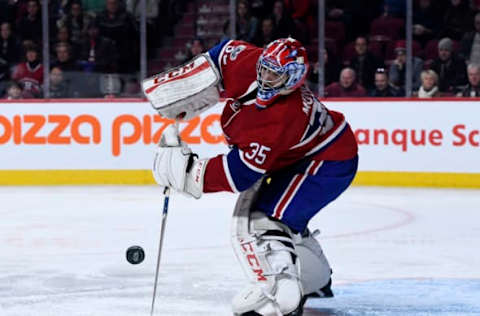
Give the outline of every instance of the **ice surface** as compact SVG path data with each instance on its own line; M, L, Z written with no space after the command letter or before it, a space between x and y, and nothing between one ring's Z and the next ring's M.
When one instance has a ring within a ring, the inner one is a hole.
M114 315L118 316L149 315L161 219L162 197L160 188L152 186L125 187L0 187L0 316L93 316ZM334 270L334 299L315 300L307 302L305 315L480 315L480 192L475 190L400 189L353 187L314 218L310 226L321 230L321 242ZM231 214L236 196L231 194L206 195L198 201L175 194L171 199L156 305L156 315L230 315L230 300L245 283L243 274L236 262L229 244ZM125 250L132 245L140 245L145 249L146 259L141 265L130 265L125 258Z

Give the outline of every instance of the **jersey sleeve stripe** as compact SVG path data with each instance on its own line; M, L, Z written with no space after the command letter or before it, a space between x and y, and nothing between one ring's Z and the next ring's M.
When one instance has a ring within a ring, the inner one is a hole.
M307 144L314 139L317 135L321 133L328 118L328 115L325 109L317 105L316 105L314 110L312 110L312 114L311 116L310 123L307 127L301 139L300 143L296 144L289 149L293 149L301 147Z
M215 65L223 77L221 63L221 59L225 50L225 49L233 40L226 39L215 46L208 51L208 53L213 61Z
M319 112L318 110L319 106L319 102L313 102L313 105L310 110L310 116L309 123L306 128L304 133L300 140L302 142L306 137L312 133L310 132L313 125L315 125L316 120L315 119L317 112Z
M306 133L304 138L305 142L308 142L311 138L313 134L318 134L319 132L323 127L325 120L325 118L323 122L321 120L322 115L322 111L316 111L314 116L313 123L312 125L309 125L309 128Z
M320 134L324 126L318 125L316 126L308 131L309 132L312 134L308 133L309 134L308 138L301 142L291 147L290 149L295 149L303 146L307 144ZM317 129L314 129L315 128Z
M238 193L239 192L237 188L236 187L229 170L227 156L225 155L222 156L222 161L225 174L228 182L231 188L231 189L234 193Z
M246 160L244 156L244 152L241 150L239 150L239 156L242 162L249 168L255 172L263 174L267 172L265 171L267 170L259 168L253 165Z
M236 146L227 154L227 165L229 172L231 178L235 188L239 191L242 191L247 189L257 181L265 172L256 171L255 169L259 169L253 166L245 164L240 150Z
M317 161L317 162L313 167L313 172L312 170L311 175L316 175L318 171L323 164L324 161Z
M344 121L343 121L332 134L327 137L326 139L309 151L306 155L307 156L314 154L326 148L336 140L336 138L343 134L343 133L347 128L348 124Z

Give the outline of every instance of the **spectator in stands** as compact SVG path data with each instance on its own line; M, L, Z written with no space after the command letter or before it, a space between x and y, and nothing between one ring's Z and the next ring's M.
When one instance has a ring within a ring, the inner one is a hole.
M79 73L74 79L75 82L69 82L69 91L71 98L101 98L104 96L100 90L101 85L100 83L102 74L93 72L91 73L83 72L85 73Z
M385 3L384 7L384 11L382 15L373 20L370 26L370 37L378 41L382 41L399 40L405 37L405 22L403 18L403 14L395 8L396 4L390 3ZM401 6L405 7L405 3L404 0Z
M70 0L49 0L48 3L48 9L49 27L51 32L58 24L57 24L65 15L67 11L67 7L69 6L69 1L72 1ZM40 4L43 0L39 0ZM42 9L41 10L41 5L40 6L40 13Z
M444 38L438 42L438 57L432 62L431 69L433 70L439 75L439 88L441 92L446 92L451 93L455 92L458 87L467 83L465 61L461 57L457 57L453 52L453 44L452 40L448 38Z
M12 79L18 82L23 88L24 94L29 94L33 97L41 97L41 86L43 83L43 67L40 61L39 54L37 47L33 45L26 47L25 58L26 61L16 65L12 75Z
M71 51L71 47L68 43L60 42L55 46L56 58L54 62L52 63L52 67L56 67L61 68L62 71L67 72L71 72L80 71L80 67L72 57Z
M8 1L2 0L4 1L0 1L0 22L9 22L12 26L12 24L15 25L18 6L18 2L14 0L6 0Z
M0 24L0 95L3 95L6 87L6 83L10 76L10 68L17 62L20 55L20 47L18 42L16 38L12 35L11 26L9 22L5 22Z
M67 98L71 97L70 92L69 83L64 77L62 69L59 67L55 66L51 68L49 79L49 98Z
M99 32L99 28L95 20L90 22L87 28L87 38L83 40L80 51L80 63L85 71L90 72L116 72L116 66L118 62L118 56L113 41L100 35Z
M277 33L276 35L275 24L273 18L269 17L262 19L261 29L258 33L253 42L256 46L261 47L263 47L278 38Z
M389 80L387 72L384 68L378 68L375 73L375 88L369 91L369 96L374 97L400 97L405 95L400 89L395 87L389 83Z
M248 0L248 1L250 5L250 10L251 14L257 18L261 18L269 15L272 11L273 5L273 1L271 0Z
M325 97L363 97L367 95L365 89L360 85L356 83L356 76L355 71L351 68L344 68L340 74L340 78L339 82L331 83L325 90Z
M59 26L57 30L56 39L57 43L66 43L70 44L71 43L70 38L70 32L67 26Z
M188 2L192 0L161 0L159 4L159 17L157 21L157 28L162 31L158 33L160 36L164 34L169 36L173 36L174 34L173 30L175 25L180 19L185 11L187 1ZM200 4L205 1L200 2L196 2L200 5L199 12L202 8L207 8L208 12L210 12L209 6L204 3L201 7Z
M134 78L128 78L123 86L123 91L120 96L120 97L127 98L137 98L141 96L142 95L141 90L141 88L139 82Z
M74 53L78 53L79 47L74 47L74 46L70 39L70 32L68 28L66 26L62 25L57 28L56 36L56 40L55 41L50 47L52 51L53 55L54 58L56 54L56 48L60 43L65 44L71 47L70 52L71 53L73 58L75 58Z
M480 13L476 13L474 20L475 31L469 32L464 35L461 42L460 52L460 56L464 59L469 63L480 64Z
M159 4L160 0L146 0L146 20L147 36L147 40L148 56L154 56L154 50L157 46L158 42L157 29L157 23L156 23L159 13ZM138 24L140 24L141 14L141 0L127 0L126 5L127 11L134 16Z
M390 65L389 74L390 81L394 86L398 88L405 89L406 67L406 49L403 42L400 42L395 49L396 57L392 64ZM414 56L412 60L412 89L417 90L421 84L420 75L423 68L423 60L419 58Z
M7 80L9 79L10 75L10 65L6 60L1 57L0 58L0 96L4 94L6 88Z
M106 1L104 0L82 0L83 5L85 12L91 12L94 14L99 14L106 9Z
M309 0L285 0L286 7L291 13L293 19L296 20L300 20L306 23L308 18L312 16L312 12L310 11L312 6Z
M160 0L147 0L146 3L146 13L147 23L154 23L154 21L158 16L159 8L159 4ZM126 0L126 7L127 11L131 14L139 21L141 16L141 11L140 0Z
M420 98L431 98L440 96L440 92L438 86L438 76L434 70L424 70L421 74L421 81L422 83L417 93L415 94Z
M449 6L448 6L444 17L443 24L443 28L440 33L439 37L447 37L457 41L461 40L464 34L472 29L471 25L473 20L472 13L468 6L468 0L450 0Z
M312 10L312 2L309 0L284 0L285 7L288 12L291 12L291 16L294 22L295 26L295 38L305 44L309 44L310 37L309 39L310 31L317 27L317 23L315 21Z
M255 37L257 31L258 23L258 19L251 15L249 2L245 0L239 0L237 3L236 26L236 38L239 40L243 40L252 43Z
M203 39L199 38L196 38L192 41L189 52L190 50L191 57L197 56L205 51L205 45Z
M194 57L200 54L205 51L205 47L204 40L201 38L194 38L187 46L187 51L186 56L183 60L182 63L186 63Z
M40 45L42 41L42 24L40 12L40 5L38 0L28 0L27 5L27 15L22 18L19 22L17 26L17 30L22 40L22 41L29 40L33 41L35 44Z
M384 0L384 3L385 11L389 13L387 14L396 17L403 17L405 16L406 8L406 4L405 0Z
M324 68L323 66L324 73L324 86L326 87L336 81L339 77L340 72L341 68L339 63L334 55L332 55L328 50L324 50ZM309 83L312 90L316 91L318 88L317 86L319 78L318 79L320 65L318 61L311 65L311 71L308 78Z
M413 18L413 39L419 42L423 46L430 40L434 38L437 33L438 33L441 22L441 13L434 5L432 0L420 0L414 3Z
M12 26L14 30L19 31L15 28L17 27L21 19L27 15L27 9L28 1L30 0L7 0L9 5L8 7L10 11L9 10L9 14L12 16L8 19L12 24Z
M344 21L344 19L347 2L346 0L326 0L326 10L327 20L342 21Z
M100 90L103 95L103 98L114 98L119 97L122 91L122 80L118 74L105 74L100 76Z
M475 12L479 12L480 10L480 1L478 0L471 0L470 2L470 6L471 10L473 10Z
M101 35L114 41L119 56L118 71L124 73L135 72L138 68L138 31L133 16L120 6L119 0L106 0L106 10L102 11L97 17L97 21L99 29Z
M0 58L5 59L8 63L12 64L18 61L21 51L18 39L12 34L11 23L5 22L0 24Z
M295 37L296 33L295 26L293 20L286 10L284 1L280 0L276 0L274 3L272 17L274 21L276 33L279 38L285 38L289 36Z
M377 59L373 54L368 51L368 43L367 38L363 36L358 36L355 42L355 49L356 55L351 59L349 63L350 67L354 69L357 75L357 82L361 85L367 89L372 89L374 86L374 77L376 69L384 67L383 62Z
M82 43L86 30L89 20L88 15L84 14L81 1L75 0L70 3L70 6L68 12L65 16L59 23L60 27L64 26L69 30L71 43L75 49L80 47Z
M458 96L467 97L480 97L480 65L478 64L469 64L467 68L468 76L468 83L464 88L458 95L457 93Z
M22 90L19 84L13 81L12 81L7 84L5 99L10 100L22 99L23 98L22 94Z
M362 34L367 34L370 30L370 25L373 20L381 14L383 0L326 0L326 6L327 20L341 22L345 25L347 32L346 31L347 41L352 41Z

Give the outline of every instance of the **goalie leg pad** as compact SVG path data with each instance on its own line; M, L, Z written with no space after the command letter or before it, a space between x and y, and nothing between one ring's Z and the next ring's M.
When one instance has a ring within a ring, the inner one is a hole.
M235 209L232 226L232 243L236 256L251 284L233 299L233 312L237 315L251 312L255 312L261 315L270 315L274 316L285 315L295 310L300 303L302 297L301 286L298 275L297 258L290 229L280 222L272 220L260 212L250 212L250 208L256 192L255 188L243 192L240 196Z
M300 278L304 295L316 293L323 297L323 294L317 292L327 285L331 279L331 268L318 241L315 237L318 231L311 233L307 230L307 232L303 234L295 234L295 247L298 255L300 270Z

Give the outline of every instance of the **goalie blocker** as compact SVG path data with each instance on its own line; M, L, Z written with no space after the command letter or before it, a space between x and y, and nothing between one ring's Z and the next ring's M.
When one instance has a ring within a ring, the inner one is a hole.
M187 63L146 79L142 83L142 88L145 95L152 105L158 112L161 116L171 119L183 119L187 120L192 118L216 104L220 97L218 87L220 79L220 75L212 60L208 54L202 54L197 56Z

